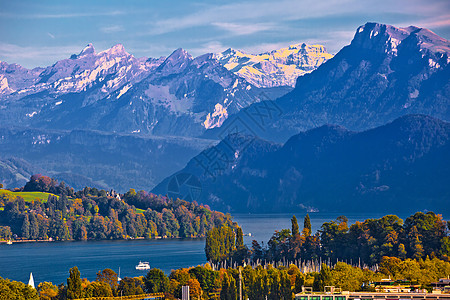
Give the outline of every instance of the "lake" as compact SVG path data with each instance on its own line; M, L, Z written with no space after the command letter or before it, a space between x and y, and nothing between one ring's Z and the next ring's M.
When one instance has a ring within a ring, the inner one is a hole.
M141 261L148 261L151 267L161 268L168 275L172 269L194 266L206 263L206 258L204 253L205 239L160 239L156 240L133 240L70 242L15 243L12 245L0 244L0 277L7 278L27 283L32 271L36 286L39 282L50 281L56 284L65 283L68 276L69 269L75 265L79 268L82 278L86 278L91 281L95 279L97 272L109 267L118 273L120 267L120 274L122 278L126 276L132 277L144 275L148 272L136 270L135 266ZM253 239L267 243L274 231L286 228L291 228L291 221L292 213L288 214L234 214L234 219L242 228L245 234L249 233L253 235L244 237L245 244L250 245ZM341 214L310 213L311 223L313 232L319 229L323 223L334 219ZM378 218L383 215L367 215L346 215L350 223L357 221L362 221L368 218ZM305 213L296 213L301 231Z

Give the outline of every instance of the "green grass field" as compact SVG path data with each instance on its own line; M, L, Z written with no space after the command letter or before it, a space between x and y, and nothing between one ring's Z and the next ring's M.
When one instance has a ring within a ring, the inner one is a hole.
M136 213L143 213L145 210L137 208L136 209Z
M12 192L8 190L0 189L0 195L5 194L15 197L16 196L20 196L25 200L23 201L29 202L38 199L42 202L46 202L48 198L49 195L53 195L53 194L42 192Z

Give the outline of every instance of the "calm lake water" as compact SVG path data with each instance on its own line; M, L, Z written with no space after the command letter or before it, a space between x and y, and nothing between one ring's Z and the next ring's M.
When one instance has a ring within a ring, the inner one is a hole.
M69 269L74 266L78 267L83 278L93 281L98 271L109 267L118 273L120 268L120 277L145 275L147 271L139 271L134 268L141 261L148 261L151 267L161 268L168 275L172 269L194 266L206 263L206 258L204 252L205 240L174 239L170 240L97 241L79 242L69 242L15 243L11 245L0 244L0 277L7 278L27 283L32 271L36 286L39 282L50 281L57 285L66 281ZM245 236L244 241L248 246L253 239L267 243L274 231L291 227L291 221L292 213L289 214L234 214L234 219L243 229L244 233L252 233L251 237ZM310 213L312 228L313 232L319 229L322 223L335 219L340 214ZM367 215L346 215L350 223L371 218L378 218L383 215ZM303 226L304 213L296 213L298 221L301 230Z

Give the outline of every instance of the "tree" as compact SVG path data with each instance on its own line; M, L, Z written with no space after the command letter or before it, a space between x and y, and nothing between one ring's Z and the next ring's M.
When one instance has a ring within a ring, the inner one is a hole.
M142 294L144 293L143 288L144 288L144 284L141 278L143 277L132 278L128 277L126 277L121 280L117 290L117 295L124 296L137 295Z
M0 299L10 300L39 300L39 296L37 290L28 285L21 282L15 281L11 281L7 279L2 279L0 276Z
M313 284L313 290L316 291L320 291L320 292L324 291L325 286L333 285L332 284L332 276L331 272L329 268L326 264L322 264L321 267L321 271L315 276Z
M294 293L298 293L302 291L302 287L304 286L305 282L305 277L302 273L298 272L297 272L295 276Z
M264 255L263 249L261 245L255 240L252 240L252 245L253 261L262 260Z
M331 270L333 285L341 288L346 291L354 291L358 290L361 286L363 282L363 271L359 268L355 268L343 262L338 262L334 267L332 271Z
M401 259L406 259L407 255L407 254L404 244L400 243L402 244L399 244L398 249L398 257Z
M394 278L401 272L402 268L402 260L396 257L391 257L383 256L380 265L380 271L386 275L391 277Z
M80 273L77 267L75 266L69 270L69 277L67 280L67 298L70 299L77 299L81 298L81 282Z
M444 257L446 256L449 257L450 255L450 237L443 237L441 241L441 249L439 250L439 254Z
M144 282L145 288L147 293L153 293L166 292L168 287L169 281L168 277L166 276L162 270L155 268L154 268L149 271L145 277Z
M289 276L286 270L281 270L280 273L280 293L281 299L286 300L292 300L292 297L291 284Z
M187 283L187 284L189 287L189 292L190 296L194 299L200 299L201 294L202 290L199 281L196 279L189 279Z
M412 253L412 257L416 259L419 259L423 257L424 253L422 242L416 226L413 226L409 235L410 245L410 246Z
M297 219L295 215L294 215L291 220L291 227L292 235L294 236L298 234L299 234L299 227Z
M189 274L194 277L198 280L202 289L205 293L209 293L213 291L213 290L218 287L216 286L216 282L218 278L218 272L214 271L209 268L200 266L197 266L197 267L189 269Z
M226 273L228 272L224 272L223 275L222 284L222 288L220 294L220 299L223 300L237 300L237 293L236 282L233 276L228 274Z
M25 214L24 219L22 224L21 233L22 237L26 239L29 239L30 237L30 224L28 214Z
M40 282L37 289L39 293L39 298L42 300L51 300L55 298L58 294L58 287L54 285L50 282Z
M118 275L112 270L108 268L101 271L97 272L97 276L96 280L99 281L107 283L111 288L112 291L115 296L116 294L116 293L118 285Z
M244 245L243 238L243 232L241 227L238 227L236 231L236 248L237 248Z
M111 288L106 282L100 281L96 281L91 283L86 287L85 292L85 297L112 297L113 295Z
M219 228L214 228L208 232L206 240L205 251L206 256L207 260L215 263L222 260L226 259L236 250L235 243L235 234L232 228L227 226L223 226Z
M302 233L302 235L306 236L310 236L312 232L312 229L309 214L307 214L304 219L304 227Z

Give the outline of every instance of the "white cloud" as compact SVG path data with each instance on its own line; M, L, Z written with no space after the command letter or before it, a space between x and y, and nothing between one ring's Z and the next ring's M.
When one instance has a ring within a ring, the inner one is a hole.
M288 47L288 46L294 44L296 44L300 41L285 41L287 42L267 43L262 43L246 46L236 50L240 50L246 53L253 54L259 54L272 51L273 50L275 50Z
M64 59L70 57L70 55L74 53L73 49L79 49L79 46L59 46L51 47L47 46L41 47L27 46L25 47L12 44L4 43L0 43L0 59L9 63L17 63L16 60L20 60L22 66L30 68L37 67L31 63L37 61L41 62L41 66L46 66L52 64L58 60Z
M0 17L12 18L27 19L58 19L75 18L92 17L111 16L115 16L124 15L124 12L120 11L98 11L100 12L84 13L65 13L43 14L38 13L34 14L27 14L5 13L0 13Z
M286 21L298 21L316 18L324 18L325 24L327 17L336 16L347 17L351 16L370 15L383 17L384 13L393 14L417 16L418 12L423 17L419 19L435 17L441 15L449 9L447 2L443 1L401 0L397 1L385 0L376 1L344 0L330 0L326 1L308 0L299 1L286 0L274 1L248 1L215 6L204 6L199 10L190 14L157 20L151 24L152 26L148 34L162 34L202 26L217 26L236 34L243 32L256 32L269 29ZM262 20L270 20L272 23L261 23Z
M221 42L217 41L213 41L203 44L199 47L193 48L188 48L189 53L195 57L206 53L217 53L222 52L229 47L224 46Z
M109 26L101 27L100 30L101 31L104 33L115 33L119 32L124 31L124 30L123 26L119 25L111 25L113 26Z
M269 30L273 28L275 24L269 23L264 23L242 24L234 23L220 22L213 22L212 25L232 33L234 35L247 35L254 34L258 32Z

